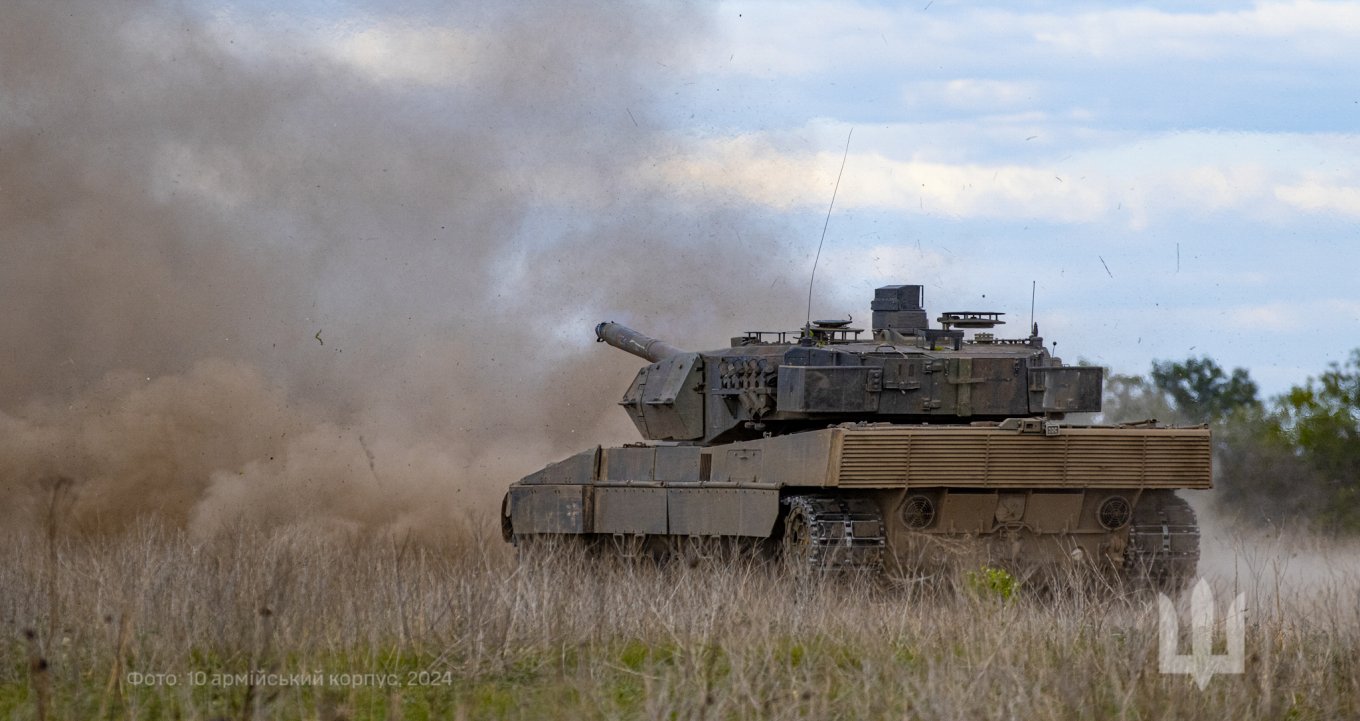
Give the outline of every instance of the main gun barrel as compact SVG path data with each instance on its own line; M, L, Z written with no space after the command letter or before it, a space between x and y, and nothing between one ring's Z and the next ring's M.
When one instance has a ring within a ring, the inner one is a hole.
M602 322L595 327L597 341L605 343L652 362L660 361L682 353L686 351L613 322Z

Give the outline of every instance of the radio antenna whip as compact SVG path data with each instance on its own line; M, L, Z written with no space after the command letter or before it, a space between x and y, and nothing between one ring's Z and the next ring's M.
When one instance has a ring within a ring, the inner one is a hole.
M1032 280L1031 307L1031 334L1034 335L1035 307L1035 299L1036 295L1037 281Z
M834 187L833 192L815 258L809 283L806 324L805 330L810 329L811 308L814 279L821 252L825 239L831 215L848 154L851 138L853 134L853 126L848 134L842 161Z

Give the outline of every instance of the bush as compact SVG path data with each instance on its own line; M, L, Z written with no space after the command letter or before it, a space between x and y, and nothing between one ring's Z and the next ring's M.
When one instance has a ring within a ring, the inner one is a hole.
M969 571L966 576L968 588L979 597L988 598L998 598L1004 601L1008 601L1012 599L1018 590L1019 582L1013 575L1004 569L989 566L985 566L975 571Z

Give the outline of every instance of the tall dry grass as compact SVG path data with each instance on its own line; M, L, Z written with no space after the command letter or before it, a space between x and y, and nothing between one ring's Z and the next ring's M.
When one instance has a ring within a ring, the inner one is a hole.
M1024 584L1009 601L962 570L943 577L884 584L864 579L798 579L744 558L659 567L602 560L573 549L554 549L521 563L484 522L460 524L437 546L387 537L335 539L299 532L238 530L206 542L151 523L116 538L49 538L44 534L12 534L0 543L1 719L18 718L519 718L794 719L1343 718L1360 716L1360 585L1353 571L1303 574L1288 564L1325 557L1328 547L1307 539L1274 539L1253 545L1240 538L1205 558L1223 607L1235 589L1249 594L1246 673L1215 678L1203 692L1187 677L1158 673L1156 598L1146 593L1069 591Z

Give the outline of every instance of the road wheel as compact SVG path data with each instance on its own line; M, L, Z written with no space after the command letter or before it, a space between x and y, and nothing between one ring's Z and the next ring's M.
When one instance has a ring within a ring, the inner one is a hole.
M781 554L784 563L792 570L806 571L811 569L814 561L814 544L812 524L812 510L800 499L793 499L785 518Z

